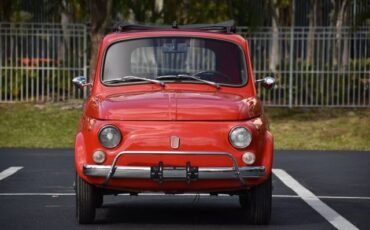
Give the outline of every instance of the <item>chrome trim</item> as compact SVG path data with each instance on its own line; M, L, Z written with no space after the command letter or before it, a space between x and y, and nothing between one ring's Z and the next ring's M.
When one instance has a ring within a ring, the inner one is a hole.
M202 180L205 179L239 179L238 175L235 174L233 167L198 167L198 179ZM115 172L111 178L118 178L147 179L151 179L151 167L125 166L117 166ZM248 166L244 167L239 167L240 175L243 179L250 178L257 178L262 177L266 175L265 168L264 166ZM110 172L111 166L95 165L84 165L83 168L84 175L88 176L101 177L106 177L109 172ZM167 176L164 175L164 177L169 178L185 178L180 170L176 170L166 169Z
M138 167L124 166L121 166L117 167L115 172L113 176L111 177L116 178L129 178L146 179L150 179L150 175L151 169L150 167ZM95 165L84 165L83 168L84 175L89 176L102 177L106 177L109 172L110 172L111 166Z
M72 83L77 87L81 89L85 87L86 86L92 86L92 83L87 83L86 80L87 82L87 78L84 76L76 76L78 77L74 77L72 80Z
M121 156L126 155L216 155L220 156L220 155L229 157L233 164L233 168L236 175L244 186L245 182L242 177L240 177L239 167L235 158L233 155L227 152L212 152L190 151L123 151L119 153L118 153L113 162L110 170L106 177L106 179L103 185L107 185L110 179L113 175L114 174L117 167L116 166L118 160Z
M170 139L170 144L172 149L178 149L180 145L180 138L177 136L171 136Z
M222 179L230 178L239 179L242 185L246 185L245 184L244 178L252 177L253 178L263 176L265 175L265 167L242 167L243 172L241 172L236 160L234 156L227 152L214 152L192 151L122 151L116 155L111 166L93 165L84 165L84 171L85 175L90 176L105 176L106 178L103 185L107 185L112 177L125 178L143 178L145 179L150 178L150 172L151 168L149 167L116 166L117 162L122 156L127 155L203 155L226 156L231 160L233 167L210 167L212 168L205 167L201 167L198 169L200 175L205 178L212 179L218 179L219 176ZM250 176L250 171L252 173ZM225 178L225 173L227 175Z
M267 76L262 79L260 79L256 80L256 83L261 83L263 87L267 89L271 89L276 83L276 81L274 77L270 76Z

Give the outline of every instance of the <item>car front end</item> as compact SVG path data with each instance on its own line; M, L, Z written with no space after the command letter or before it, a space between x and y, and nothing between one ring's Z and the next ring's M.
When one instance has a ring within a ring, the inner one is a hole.
M96 208L102 204L102 195L124 193L136 194L150 191L174 194L199 192L215 194L222 193L239 196L242 207L254 207L263 198L263 215L253 217L254 223L267 223L270 217L271 201L271 176L273 157L273 139L260 101L257 97L247 42L240 36L233 34L180 30L170 30L118 33L106 36L102 42L97 61L96 72L90 95L86 100L80 121L75 143L75 153L77 214L80 223L90 223L94 218ZM76 78L74 83L82 86L88 85L83 78ZM273 84L271 80L264 82L268 87ZM254 214L248 208L251 218Z
M267 121L260 117L253 118L246 121L115 121L98 120L86 117L82 119L84 126L83 131L78 134L76 140L76 168L81 172L81 176L91 183L103 188L107 188L130 192L158 191L174 193L189 192L221 192L242 190L260 183L271 174L272 160L272 136L266 129ZM106 143L108 138L116 143Z

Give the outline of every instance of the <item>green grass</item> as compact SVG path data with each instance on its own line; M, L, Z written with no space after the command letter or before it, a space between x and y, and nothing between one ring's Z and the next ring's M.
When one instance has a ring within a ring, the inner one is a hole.
M275 138L275 149L315 149L326 150L330 149L353 150L370 150L370 109L297 109L267 108L266 112L269 118L271 130ZM43 105L25 104L0 104L0 147L26 147L30 148L37 147L44 148L65 147L69 148L73 147L74 138L81 109L81 101L64 104Z
M275 138L275 149L301 149L324 150L370 150L370 109L286 109L268 108L266 111L270 123L270 127Z
M75 108L75 105L44 105L22 104L0 104L0 147L27 147L31 148L38 147L46 148L73 147L74 139L81 110Z

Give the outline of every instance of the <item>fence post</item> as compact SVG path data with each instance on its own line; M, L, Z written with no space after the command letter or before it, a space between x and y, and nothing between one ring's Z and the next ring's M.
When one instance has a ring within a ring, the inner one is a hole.
M293 97L292 99L293 78L293 63L294 39L294 34L295 16L295 0L293 0L292 3L292 21L290 33L290 51L289 69L289 108L292 108L292 103Z

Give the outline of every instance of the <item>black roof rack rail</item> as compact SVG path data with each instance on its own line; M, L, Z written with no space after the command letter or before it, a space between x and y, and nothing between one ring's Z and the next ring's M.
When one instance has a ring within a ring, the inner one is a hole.
M150 30L190 30L203 31L216 32L231 33L235 33L236 31L234 20L231 20L223 22L214 24L196 24L182 25L178 25L175 21L170 27L169 25L165 26L151 25L133 24L121 22L116 23L113 30L115 32L141 31Z

